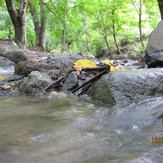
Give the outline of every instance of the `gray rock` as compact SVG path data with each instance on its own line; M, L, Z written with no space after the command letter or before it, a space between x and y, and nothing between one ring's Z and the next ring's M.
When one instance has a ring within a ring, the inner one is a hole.
M22 75L27 76L33 71L38 71L47 70L54 69L58 69L58 67L54 66L56 65L46 63L45 61L40 62L34 61L33 61L27 60L29 61L24 61L20 62L15 66L15 70L14 74L17 75Z
M8 67L6 68L10 67L12 67L16 64L15 63L4 57L0 57L0 67L4 68Z
M3 97L9 95L9 94L8 90L6 90L0 87L0 97Z
M120 71L109 73L105 75L94 84L90 88L87 93L95 100L108 105L112 105L116 104L121 105L126 105L133 101L134 100L138 100L144 98L156 96L162 96L163 94L163 69L155 68L157 69L146 69L127 71Z
M5 46L0 46L0 56L4 57L12 61L17 64L18 63L22 61L23 61L27 60L27 56L25 55L24 51L23 51L16 46L11 45L7 45L4 47Z
M163 67L163 19L154 30L151 34L150 36L146 50L145 61L149 68L150 67Z
M52 81L52 79L45 73L41 73L37 71L33 71L33 73L32 71L24 81L22 85L21 85L19 90L20 92L20 94L33 95L37 94L35 93L41 90L51 83Z
M15 67L15 63L4 57L0 57L0 74L13 74L14 72Z
M73 72L71 72L66 79L63 86L62 91L67 92L72 89L74 89L77 85L78 87L78 78L75 71Z
M66 55L53 56L49 56L47 59L40 62L34 61L24 61L19 63L15 66L15 70L14 74L20 75L24 75L27 76L30 72L35 71L47 70L54 69L67 69L71 68L72 65L76 60L84 58L84 57L78 54L64 54Z
M152 68L159 67L163 67L163 51L158 51L160 52L155 52L150 54L146 53L145 57L145 61L149 68L154 67Z
M66 55L51 56L50 55L47 59L47 63L55 65L55 67L62 68L70 68L74 62L78 60L78 59L82 59L87 58L79 54L64 54Z

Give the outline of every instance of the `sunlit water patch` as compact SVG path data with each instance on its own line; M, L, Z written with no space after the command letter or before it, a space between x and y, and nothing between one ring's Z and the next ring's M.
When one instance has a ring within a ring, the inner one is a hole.
M121 108L116 106L112 108L97 106L90 102L85 102L77 99L61 98L56 98L38 97L32 98L28 97L18 97L14 98L0 98L0 159L2 163L53 163L106 163L157 163L162 162L163 148L163 143L152 143L151 137L163 137L163 128L160 120L157 120L157 116L163 111L163 97L153 98L136 101L125 107Z

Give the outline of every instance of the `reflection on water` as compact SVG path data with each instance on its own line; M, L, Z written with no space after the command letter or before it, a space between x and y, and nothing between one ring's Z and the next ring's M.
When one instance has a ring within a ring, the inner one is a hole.
M32 98L28 97L16 97L12 98L0 98L0 163L145 163L162 162L163 148L163 143L152 143L151 137L163 137L163 126L161 125L161 121L155 119L163 111L163 97L153 98L137 101L123 108L113 107L115 108L109 108L95 105L89 102L85 102L77 99L59 98L49 99L46 97L38 97Z

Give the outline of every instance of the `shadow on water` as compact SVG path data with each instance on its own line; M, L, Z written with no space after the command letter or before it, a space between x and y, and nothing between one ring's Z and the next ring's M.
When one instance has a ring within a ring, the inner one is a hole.
M62 98L35 97L36 98L24 97L15 97L13 98L0 98L0 157L1 163L46 163L66 163L126 163L162 163L163 147L163 143L152 143L152 138L159 137L163 137L163 127L160 120L157 120L157 116L163 111L163 97L152 98L136 101L122 108L118 106L112 108L97 106L91 102L87 102L76 99Z

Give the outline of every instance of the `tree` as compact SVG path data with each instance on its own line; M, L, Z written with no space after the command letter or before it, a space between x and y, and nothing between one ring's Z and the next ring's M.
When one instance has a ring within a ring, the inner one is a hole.
M158 2L159 7L161 16L162 21L163 19L163 0L157 0Z
M34 25L36 37L36 45L40 47L44 50L45 50L46 46L46 42L45 27L45 18L44 3L42 0L40 0L39 4L40 10L40 18L39 20L38 14L37 14L35 5L33 0L29 0L28 3L28 4L30 8L30 12L33 18Z
M144 47L143 39L142 28L142 16L143 10L142 12L143 8L143 0L138 0L140 1L135 0L131 0L133 1L133 4L139 16L139 22L138 20L139 24L139 35L142 48L143 47Z
M26 15L26 10L27 0L21 0L18 2L18 6L20 7L16 8L16 6L14 2L14 0L5 0L8 11L11 19L14 26L15 33L15 37L14 39L15 41L21 49L25 49L26 43L25 44L26 40L26 23L25 19Z

